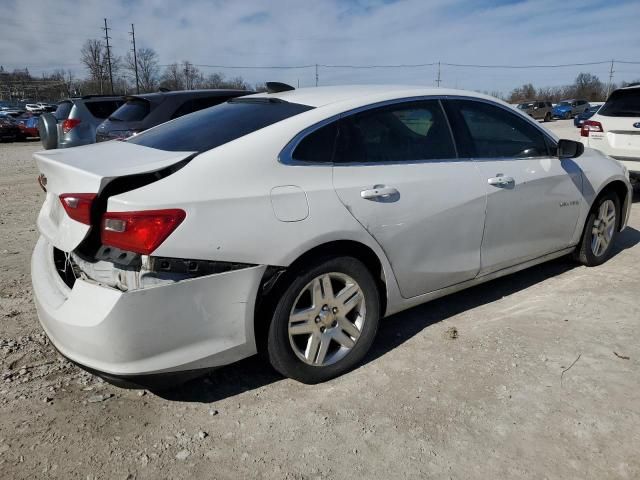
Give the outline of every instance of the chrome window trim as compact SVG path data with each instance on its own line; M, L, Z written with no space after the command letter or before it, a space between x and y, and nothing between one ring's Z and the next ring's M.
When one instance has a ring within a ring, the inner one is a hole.
M290 166L351 166L360 165L364 166L418 164L425 163L459 162L480 161L511 160L521 160L539 158L556 158L549 153L545 156L525 157L501 157L493 158L459 157L453 131L445 108L442 102L444 100L467 100L485 103L499 108L528 122L538 130L553 145L557 147L557 141L543 128L527 115L520 114L510 107L502 105L491 100L463 95L426 95L386 100L357 107L324 119L304 129L296 134L281 151L278 156L278 163ZM336 163L332 161L328 162L314 162L294 159L292 155L299 144L305 137L328 124L354 114L382 107L399 104L426 100L437 100L446 119L449 130L456 154L456 158L436 159L423 159L403 161L375 162L354 162Z

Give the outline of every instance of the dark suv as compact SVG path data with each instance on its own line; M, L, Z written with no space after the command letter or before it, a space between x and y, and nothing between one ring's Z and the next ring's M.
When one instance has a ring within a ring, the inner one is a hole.
M255 92L243 90L229 90L214 89L210 90L194 90L162 92L130 96L125 97L126 102L98 127L96 134L96 141L100 142L115 139L124 139L157 125L190 113L223 103L232 98L250 94Z
M43 147L49 149L72 147L94 143L98 125L111 115L114 111L125 102L122 96L87 95L82 97L70 98L59 102L54 113L43 113L40 117L38 124L38 129Z

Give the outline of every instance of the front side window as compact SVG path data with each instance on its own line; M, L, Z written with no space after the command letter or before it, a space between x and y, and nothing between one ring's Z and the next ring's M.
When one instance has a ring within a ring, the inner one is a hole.
M451 121L460 156L472 158L519 158L547 156L548 150L544 134L533 125L516 115L500 107L483 102L468 100L449 100L446 107Z
M437 99L403 103L373 109L348 116L340 121L336 162L347 163L408 162L413 161L456 158L456 154L446 118Z

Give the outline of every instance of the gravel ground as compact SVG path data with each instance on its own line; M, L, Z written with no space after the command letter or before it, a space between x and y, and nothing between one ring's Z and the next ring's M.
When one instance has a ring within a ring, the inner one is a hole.
M615 257L601 267L588 269L563 258L410 310L384 321L374 348L361 368L323 385L307 386L278 377L262 360L254 357L168 392L118 389L80 370L58 356L38 327L29 281L29 257L36 240L35 219L42 199L31 154L39 148L39 143L0 144L0 457L0 478L124 479L141 478L423 478L640 479L640 307L637 296L640 283L640 208L634 204L629 228L618 238ZM558 120L548 126L574 139L578 130Z

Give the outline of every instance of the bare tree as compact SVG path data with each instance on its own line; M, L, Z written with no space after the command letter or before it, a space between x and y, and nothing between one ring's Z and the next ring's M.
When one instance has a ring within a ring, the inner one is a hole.
M85 66L89 73L90 79L99 85L100 93L104 93L104 83L108 74L106 64L106 48L101 40L93 39L89 39L84 44L81 50L81 61Z
M170 90L182 90L184 86L183 78L180 66L176 63L174 63L166 66L162 76L161 86Z
M137 52L138 73L141 93L156 91L159 81L159 74L158 55L152 48L140 48ZM135 65L133 56L130 51L125 58L124 63L124 67L133 80L135 77Z

